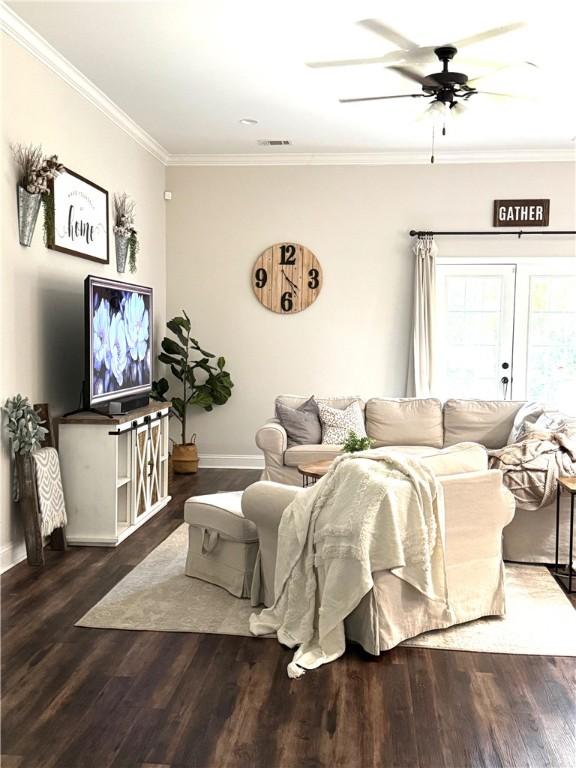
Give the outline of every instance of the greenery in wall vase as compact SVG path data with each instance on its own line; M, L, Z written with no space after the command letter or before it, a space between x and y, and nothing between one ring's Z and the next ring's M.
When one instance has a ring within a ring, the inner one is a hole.
M225 369L226 362L223 356L218 357L202 348L197 340L191 336L191 323L188 314L183 309L182 316L177 316L166 323L174 338L166 336L161 342L162 352L158 357L159 361L169 366L172 374L177 381L177 394L169 395L170 384L165 377L153 382L151 395L153 399L163 402L171 400L173 413L181 423L181 445L187 445L187 413L190 406L200 407L206 411L212 411L215 406L225 404L231 396L233 384L230 375Z

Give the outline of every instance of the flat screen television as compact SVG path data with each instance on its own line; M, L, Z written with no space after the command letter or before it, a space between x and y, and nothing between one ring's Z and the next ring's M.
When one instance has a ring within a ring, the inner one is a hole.
M150 392L152 383L153 315L152 288L89 275L85 281L85 357L84 408L93 408L112 401L144 400L138 405L147 403L146 395Z

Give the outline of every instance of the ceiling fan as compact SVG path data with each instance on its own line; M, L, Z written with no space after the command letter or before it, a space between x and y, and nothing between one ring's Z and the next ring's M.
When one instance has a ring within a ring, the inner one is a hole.
M314 68L374 64L387 64L386 68L391 69L406 78L421 85L422 91L418 93L339 99L340 103L350 103L402 98L429 98L431 102L427 111L446 114L448 110L456 114L465 110L464 103L474 95L481 94L499 98L515 98L512 94L483 91L479 91L476 87L477 81L498 71L516 65L516 63L495 65L491 62L493 70L471 79L465 73L449 70L449 64L458 52L459 48L474 44L519 29L525 25L520 22L514 23L488 30L460 40L454 44L439 46L420 46L376 19L367 19L357 23L365 28L378 34L399 47L399 49L376 58L352 59L335 61L312 62L307 65ZM435 56L442 64L442 71L424 76L406 64L434 61ZM532 62L521 62L535 67ZM401 62L396 64L390 62Z
M435 62L435 50L437 46L421 46L377 19L365 19L357 22L358 25L384 38L399 48L379 57L327 61L311 62L306 65L312 68L319 68L349 66L377 64L390 64L399 63L408 64L415 63L420 64L431 63ZM484 31L472 36L466 37L452 43L453 47L460 49L506 33L512 32L525 26L524 22L516 22ZM489 62L468 59L468 63L472 64L476 63L483 65Z
M494 71L472 79L463 73L454 71L449 69L449 64L458 52L456 46L446 45L434 49L434 53L442 64L442 71L423 76L412 68L401 65L392 65L388 67L404 77L421 85L422 91L418 93L390 95L340 99L340 103L347 103L404 98L428 98L432 100L428 110L441 112L446 108L458 112L464 109L463 104L476 94L482 94L496 97L515 98L512 94L484 91L479 91L475 86L476 82ZM502 66L497 69L506 68Z

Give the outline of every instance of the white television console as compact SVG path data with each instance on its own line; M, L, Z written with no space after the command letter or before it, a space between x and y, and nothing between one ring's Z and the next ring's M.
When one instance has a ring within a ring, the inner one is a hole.
M169 403L155 403L129 413L110 417L89 412L82 412L58 420L58 445L68 521L65 536L71 545L116 546L167 504L171 498L168 494L168 427Z

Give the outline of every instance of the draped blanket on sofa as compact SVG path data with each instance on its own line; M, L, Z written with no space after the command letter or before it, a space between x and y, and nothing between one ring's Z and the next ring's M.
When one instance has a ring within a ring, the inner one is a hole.
M500 449L489 451L489 464L491 469L501 469L504 483L512 493L519 508L530 511L535 511L550 504L555 500L558 476L576 476L576 437L566 431L531 431L523 438Z
M289 676L294 677L339 657L345 650L344 621L373 587L372 573L388 570L417 589L431 601L439 601L448 619L449 613L443 543L443 507L442 490L432 471L417 461L384 448L338 457L326 476L314 486L299 493L283 514L279 529L275 582L276 600L271 607L251 616L250 629L256 636L276 632L280 642L297 650L288 670ZM375 611L368 624L374 627L378 619Z

